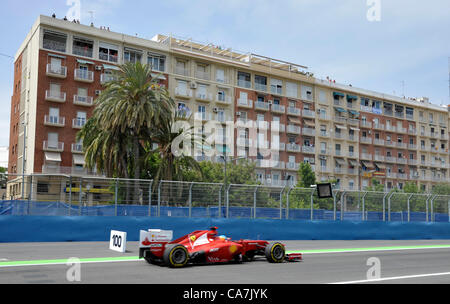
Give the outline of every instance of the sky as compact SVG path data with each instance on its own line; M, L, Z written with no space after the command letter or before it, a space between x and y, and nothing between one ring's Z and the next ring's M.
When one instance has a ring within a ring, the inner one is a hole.
M13 57L38 16L56 14L58 19L71 14L70 9L80 6L80 23L89 24L92 20L95 26L109 26L112 31L151 39L156 34L169 34L206 43L212 43L243 52L249 52L307 66L319 78L329 77L337 82L392 95L412 97L429 97L433 104L449 104L450 11L450 0L278 0L146 0L49 0L31 1L3 0L0 15L1 40L0 51L0 146L8 146L9 139L10 104L13 86L13 59L7 56Z

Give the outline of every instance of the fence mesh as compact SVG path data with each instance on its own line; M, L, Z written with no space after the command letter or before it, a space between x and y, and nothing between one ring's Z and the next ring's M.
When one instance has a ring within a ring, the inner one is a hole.
M0 205L0 215L81 216L148 216L171 217L248 218L315 220L389 221L425 221L450 222L450 195L414 194L395 192L349 191L333 190L333 198L319 199L315 188L275 187L259 185L246 185L164 181L121 179L56 175L35 175L31 176L6 176L7 182Z

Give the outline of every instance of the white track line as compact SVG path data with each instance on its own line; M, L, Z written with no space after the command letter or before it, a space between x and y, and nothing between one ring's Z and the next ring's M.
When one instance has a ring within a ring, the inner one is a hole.
M421 278L426 277L441 276L450 275L450 272L444 272L442 273L435 273L427 274L411 275L403 276L391 277L375 279L364 280L348 281L340 282L328 283L331 284L355 284L362 283L379 282L393 280L400 280L404 279Z

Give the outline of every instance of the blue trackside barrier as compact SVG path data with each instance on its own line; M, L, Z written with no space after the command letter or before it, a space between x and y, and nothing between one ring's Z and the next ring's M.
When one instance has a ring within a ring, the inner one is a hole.
M338 240L425 239L450 239L450 223L434 222L409 222L351 221L296 220L264 219L183 218L178 217L110 216L25 216L3 215L0 219L0 242L54 242L77 241L108 241L111 229L127 232L127 241L137 241L139 237L139 230L153 228L173 230L175 239L194 230L218 226L220 233L236 239L297 240Z

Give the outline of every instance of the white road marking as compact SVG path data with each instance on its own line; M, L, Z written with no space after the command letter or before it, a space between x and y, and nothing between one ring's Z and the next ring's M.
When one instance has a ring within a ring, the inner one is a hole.
M450 275L450 272L444 272L442 273L421 274L415 275L408 275L404 276L390 277L375 279L364 280L348 281L340 282L328 283L331 284L355 284L362 283L379 282L391 280L400 280L404 279L421 278L426 277L441 276Z

